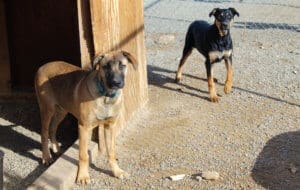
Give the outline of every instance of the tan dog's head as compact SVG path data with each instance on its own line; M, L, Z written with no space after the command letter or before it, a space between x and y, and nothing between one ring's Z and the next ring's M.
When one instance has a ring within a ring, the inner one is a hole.
M125 81L125 75L126 77L128 63L131 63L135 69L137 66L137 62L135 58L129 53L125 51L115 51L117 52L112 52L105 54L96 56L94 59L93 64L93 69L98 71L98 77L105 88L109 90L116 90L121 89L124 87Z
M209 17L210 17L213 15L215 18L215 23L219 31L220 36L224 36L227 35L231 25L232 25L233 19L235 15L239 16L239 13L235 10L237 9L231 8L225 9L215 8L210 12Z

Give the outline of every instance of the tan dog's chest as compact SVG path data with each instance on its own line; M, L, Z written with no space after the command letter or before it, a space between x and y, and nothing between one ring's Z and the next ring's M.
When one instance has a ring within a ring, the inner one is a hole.
M122 105L121 102L121 97L114 98L102 97L90 103L93 104L92 109L90 113L87 117L88 117L88 121L91 123L104 123L111 122L117 118L119 116Z
M119 111L121 107L121 103L119 102L113 103L118 100L111 100L111 98L104 98L104 101L103 99L97 102L95 107L96 109L95 114L98 120L102 120L113 117L117 117L119 115Z

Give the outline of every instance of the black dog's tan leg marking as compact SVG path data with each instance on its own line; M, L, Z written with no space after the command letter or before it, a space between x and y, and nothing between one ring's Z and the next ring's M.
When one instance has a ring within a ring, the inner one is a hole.
M191 53L192 53L192 48L191 50L187 52L187 53L183 55L180 61L180 64L179 64L176 76L175 82L178 83L180 82L182 76L182 72L184 64L186 61L186 60Z
M119 167L117 163L115 152L115 127L115 123L113 124L105 125L104 130L106 144L106 148L108 155L109 163L114 176L121 179L126 178L130 175L121 169Z
M64 111L57 109L51 121L50 125L49 130L51 145L52 149L54 153L58 153L60 152L60 148L56 139L56 134L58 126L60 123L65 117L67 113Z
M89 164L88 145L89 135L89 131L86 127L85 129L86 126L79 125L79 165L77 177L77 180L76 180L78 184L86 184L90 183L90 177L88 171Z
M213 102L218 102L219 100L219 98L216 92L215 87L213 75L213 71L212 66L208 60L207 60L205 64L206 66L207 75L208 81L208 87L210 95L210 100Z
M227 59L225 59L225 63L227 71L227 75L225 85L224 87L224 91L226 94L230 93L232 87L233 79L233 73L232 64L232 60L231 56Z
M183 67L185 63L187 58L191 55L193 47L192 46L192 40L190 35L188 31L186 38L185 43L185 44L182 55L178 68L176 75L175 82L178 83L180 82L182 75L182 73Z

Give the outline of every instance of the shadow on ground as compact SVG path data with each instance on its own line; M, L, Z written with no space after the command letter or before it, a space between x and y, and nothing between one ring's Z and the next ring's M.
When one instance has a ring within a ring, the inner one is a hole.
M14 187L13 180L15 183L15 179L25 186L32 183L39 175L43 173L47 168L41 164L41 159L31 152L35 149L41 150L40 138L36 139L32 137L29 133L37 133L39 136L41 127L40 122L39 109L37 103L33 100L28 101L8 101L0 103L0 118L7 121L0 123L0 148L4 148L10 150L19 156L25 157L40 163L38 167L32 169L29 175L22 179L20 176L15 176L6 171L4 165L4 174L7 179L7 183L3 185L8 189L10 189ZM73 143L77 138L77 124L76 120L72 116L68 116L61 124L57 132L57 138L59 142L61 142L63 151L73 144Z
M295 8L299 8L299 6L291 4L288 3L290 2L282 3L271 1L252 1L254 0L250 1L238 0L194 0L195 2L210 3L210 4L217 3L235 3L252 4L264 5L279 6L283 6Z
M208 96L209 96L207 89L205 90L200 89L192 87L186 84L178 83L179 87L175 87L173 88L165 85L168 83L174 83L175 73L175 71L173 71L155 66L151 65L147 65L148 77L148 81L150 85L158 86L158 87L178 92L183 93L200 98L210 101L209 100ZM232 89L244 92L265 98L275 101L285 103L294 106L300 107L300 104L299 104L282 99L270 96L271 95L264 94L246 89L237 86L233 86ZM205 82L208 80L206 78L202 78L188 74L181 74L185 77L187 77L201 80ZM187 89L195 91L195 93L191 92L186 92L181 90L180 87L183 87ZM219 82L216 78L215 80L216 84L225 86L224 85L224 83ZM174 78L167 76L171 73L173 73ZM206 96L203 96L199 95L200 93L207 94Z
M252 170L251 176L257 183L261 185L267 189L274 190L288 189L293 190L300 189L300 131L296 131L294 132L289 132L278 135L268 141L266 145L261 152L258 157ZM298 170L295 173L291 171L293 168Z
M174 87L166 86L167 83L174 83L175 85L175 72L170 70L150 65L147 66L148 76L148 83L151 85L157 86L164 89L179 92L203 99L209 101L209 97L208 92L209 91L196 88L193 87L182 83L177 83L178 87ZM196 92L192 92L182 91L180 87L184 87L186 89L191 90ZM200 78L192 76L193 75L183 74L184 76L188 76L188 77L200 79ZM174 78L170 77L166 75L171 73L174 73ZM208 94L203 96L199 93L206 94ZM202 79L202 80L207 81L206 79Z
M186 84L180 83L179 82L179 87L175 87L173 88L166 85L168 83L174 83L175 75L175 71L151 65L147 65L148 77L148 81L150 85L152 85L169 90L187 94L196 97L198 97L205 100L210 101L209 96L207 89L204 90L192 87ZM299 104L275 97L265 94L260 93L236 86L233 86L232 89L244 92L265 98L275 101L280 102L294 106L300 107L300 104ZM187 77L200 80L206 83L207 79L203 78L195 76L188 74L183 74L184 77ZM182 91L180 88L181 87L191 90L196 92L190 92ZM220 82L218 82L218 79L214 79L216 84L224 86L224 83ZM170 74L173 73L174 78L169 77L168 75ZM200 93L205 94L204 96L200 95ZM217 95L221 96L220 94Z
M234 22L233 26L234 28L252 30L266 30L270 29L275 30L284 30L296 32L300 32L300 28L299 25L295 25L284 23L273 23L255 22ZM190 23L194 21L195 20L190 20L178 18L171 18L155 16L145 15L145 17L155 19L170 21L176 21ZM197 18L199 19L194 19L197 20L201 20L204 18Z

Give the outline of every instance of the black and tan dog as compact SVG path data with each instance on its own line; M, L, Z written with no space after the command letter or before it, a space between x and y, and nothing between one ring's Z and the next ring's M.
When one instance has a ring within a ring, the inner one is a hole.
M110 166L115 177L122 178L129 175L119 167L116 160L115 151L115 139L116 121L121 117L122 109L124 109L122 92L128 63L132 63L135 68L137 63L133 56L127 52L123 51L119 51L97 56L94 60L92 71L86 71L73 65L60 61L47 63L38 69L35 79L35 84L36 92L40 109L42 128L41 132L42 146L42 157L43 163L48 164L52 161L48 146L49 133L53 151L58 152L59 146L56 140L56 132L58 125L69 112L78 119L79 129L79 164L77 178L77 183L86 184L90 182L90 177L88 172L89 164L88 151L89 133L95 127L99 126L99 135L101 135L99 142L101 150L106 146Z
M193 48L196 48L206 59L205 64L207 73L209 93L210 93L210 98L212 102L218 102L219 98L216 92L214 84L213 71L212 67L214 63L222 61L224 58L225 62L227 71L227 76L224 89L225 93L230 93L232 86L233 79L232 60L232 47L233 49L232 40L230 34L230 27L232 23L233 19L235 15L239 16L239 14L234 8L230 8L226 9L214 8L209 15L211 18L212 14L215 18L215 21L213 25L211 25L205 21L195 21L190 25L186 35L185 44L182 57L178 68L175 81L178 82L180 81L182 74L183 66L187 58L192 52Z

